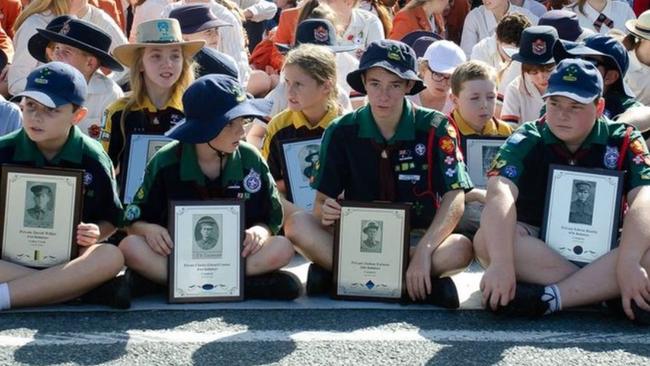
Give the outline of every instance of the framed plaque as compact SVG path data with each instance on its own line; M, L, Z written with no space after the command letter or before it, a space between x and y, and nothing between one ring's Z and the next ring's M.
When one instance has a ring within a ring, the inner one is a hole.
M244 204L240 201L170 201L169 229L174 245L169 260L168 272L169 284L169 303L234 301L243 300L243 294L245 263L241 255L244 237Z
M126 157L124 165L121 169L122 183L121 189L122 201L126 204L131 203L143 181L145 173L145 168L153 156L161 147L174 140L163 135L153 134L131 134L126 147L125 155Z
M469 175L475 187L480 188L486 188L487 184L487 176L486 174L490 167L493 159L501 146L505 142L505 138L501 137L477 136L467 136L462 138L465 140L465 158Z
M322 138L295 139L282 141L283 162L286 174L285 179L285 184L287 188L287 199L299 207L309 212L313 211L313 207L316 191L310 185L313 174L319 159L319 151Z
M366 203L343 201L340 220L336 224L335 232L333 273L334 277L332 297L341 299L362 300L399 301L405 293L405 275L409 258L409 230L410 206L406 204L380 203Z
M593 169L559 165L550 165L549 170L548 186L546 198L543 223L541 229L541 239L567 259L579 265L587 264L605 254L617 245L617 241L623 186L623 172L615 170Z
M0 228L0 246L2 259L22 265L37 268L45 268L68 262L77 256L76 229L81 220L82 204L83 170L67 169L46 169L21 167L2 165L0 208L3 216Z

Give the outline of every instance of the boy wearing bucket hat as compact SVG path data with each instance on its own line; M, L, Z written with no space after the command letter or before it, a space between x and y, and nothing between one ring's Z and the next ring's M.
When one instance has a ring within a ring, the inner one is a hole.
M511 56L513 60L521 63L521 74L517 77L507 86L500 118L514 125L529 121L536 120L539 116L544 103L542 97L548 84L548 78L555 66L555 61L553 57L553 51L558 38L557 30L550 26L533 26L524 29L522 33L518 52Z
M340 217L340 204L335 199L343 194L346 200L404 202L413 203L411 227L416 235L423 235L413 252L406 275L409 298L417 302L424 302L452 308L459 306L455 285L448 277L438 278L444 274L465 268L472 259L471 243L466 237L452 233L464 209L464 190L472 188L457 143L457 132L442 113L415 106L404 97L418 93L424 88L422 80L417 77L415 53L406 45L398 41L382 40L371 43L361 59L360 68L346 77L353 88L368 97L369 104L332 122L325 131L321 146L320 159L315 180L312 185L317 191L313 214L298 213L289 218L285 230L296 247L315 263L310 266L308 278L308 295L326 292L331 280L333 238L330 226ZM437 209L437 201L441 195L441 203Z
M300 294L301 284L290 272L278 271L293 258L294 252L292 245L286 238L276 235L282 223L282 208L278 192L265 162L255 147L242 141L245 121L248 117L264 118L268 104L248 99L236 79L223 75L208 75L198 79L188 88L183 97L183 105L186 115L185 119L166 134L177 140L161 148L148 164L143 183L137 192L134 202L125 209L128 236L118 245L124 254L127 266L155 283L165 285L167 281L167 262L173 243L166 228L168 216L168 203L172 200L192 201L227 198L244 200L246 235L243 244L242 256L246 258L245 297L294 300Z
M76 126L83 118L86 112L84 106L87 87L83 75L70 65L58 62L52 62L37 68L28 75L25 91L17 95L23 111L24 128L0 138L0 163L29 167L44 167L78 169L84 170L83 207L80 224L76 227L75 244L79 246L79 256L66 263L38 271L22 265L0 260L0 310L12 307L36 306L62 302L74 299L107 281L110 281L87 296L86 300L124 308L129 306L129 298L123 277L114 278L122 268L125 260L116 246L101 243L113 233L123 210L118 196L110 160L99 144L83 134ZM50 198L51 188L45 185L35 185L30 189L34 195L35 206L27 210L27 219L40 222L52 220L51 211L53 202Z
M82 132L95 139L99 139L101 129L100 125L103 112L111 104L124 95L121 88L113 81L98 70L103 67L116 71L123 71L122 65L109 54L109 49L112 42L108 34L99 28L88 22L66 16L61 16L52 20L45 29L37 29L37 33L28 41L28 49L31 55L40 62L59 61L69 64L79 70L84 76L88 85L88 93L86 105L88 113L78 126ZM51 51L48 57L48 47Z
M502 145L489 170L487 201L481 220L481 226L474 239L474 246L479 260L487 266L481 285L484 306L493 311L516 315L540 316L567 308L595 304L621 296L623 308L628 317L647 323L650 319L649 293L650 283L646 273L650 266L650 239L646 229L650 223L647 213L650 208L650 156L640 133L620 123L614 123L604 117L603 80L595 65L585 60L564 59L551 75L547 92L544 96L547 111L545 122L539 121L525 123ZM629 208L623 222L623 228L618 247L582 268L570 262L539 239L539 227L542 222L550 164L555 164L623 171L625 175L625 192Z

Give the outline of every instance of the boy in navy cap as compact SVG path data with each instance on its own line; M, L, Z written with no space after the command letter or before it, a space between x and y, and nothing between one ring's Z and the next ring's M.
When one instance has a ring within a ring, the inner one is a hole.
M76 126L88 112L85 107L86 84L82 74L71 66L58 62L52 62L39 67L29 74L25 91L15 97L22 97L20 104L23 111L23 128L0 138L0 163L31 167L50 167L84 169L84 197L82 221L76 229L76 242L79 247L79 256L68 263L41 270L36 270L0 260L0 309L58 303L76 298L105 282L113 279L122 268L124 260L118 248L112 245L100 243L114 232L122 209L117 193L111 162L99 143L87 137ZM115 297L111 295L103 298L108 304L119 307L127 307L129 299L119 292ZM117 290L121 287L122 280L113 280L104 288Z
M357 91L367 95L368 105L334 120L325 131L321 145L319 166L313 186L317 191L314 207L314 214L298 213L288 218L285 231L299 251L316 263L310 266L307 287L308 295L325 292L331 280L333 249L332 224L340 218L341 207L337 199L342 196L347 200L405 202L413 204L410 226L421 239L413 251L406 275L408 293L411 300L453 308L459 307L456 289L449 277L439 278L466 267L473 257L470 240L463 236L452 233L463 213L464 205L464 190L472 188L458 145L456 130L442 113L414 105L404 97L424 90L423 81L417 76L415 52L404 43L390 40L372 42L361 58L359 69L347 75L347 81ZM437 208L439 196L442 200Z
M548 89L544 97L547 111L546 122L528 122L521 127L502 145L489 170L487 201L481 220L481 226L474 239L474 248L479 260L487 266L481 285L485 307L500 312L538 316L558 311L564 308L595 304L621 296L623 308L628 317L647 323L650 319L650 282L646 272L650 267L650 237L646 229L650 223L647 213L650 207L650 156L640 133L620 123L613 123L604 117L603 80L596 66L586 60L564 59L550 76ZM557 164L625 171L625 192L629 208L624 220L622 233L618 247L582 268L571 263L539 239L539 228L542 222L549 164Z

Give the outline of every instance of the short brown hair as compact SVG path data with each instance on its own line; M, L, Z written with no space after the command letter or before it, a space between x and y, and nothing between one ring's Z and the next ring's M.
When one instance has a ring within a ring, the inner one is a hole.
M477 80L488 80L497 83L497 72L493 67L481 61L475 60L470 60L458 66L451 75L451 87L452 93L456 96L458 96L462 89L464 83L468 81Z
M505 16L498 24L496 28L496 39L503 43L516 45L519 46L521 35L524 29L531 26L531 22L524 14L514 13Z

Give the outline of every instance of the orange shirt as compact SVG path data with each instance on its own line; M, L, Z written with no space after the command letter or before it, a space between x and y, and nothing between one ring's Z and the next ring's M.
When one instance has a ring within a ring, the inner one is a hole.
M397 40L401 40L403 37L412 32L422 30L432 32L436 32L432 28L428 18L425 13L422 7L416 7L418 8L404 9L400 10L393 19L393 27L388 37L390 39ZM442 17L436 14L435 19L436 24L440 27L442 24Z
M14 32L13 27L16 20L22 9L22 4L20 0L0 0L0 25L4 30L9 37L12 38L14 37Z
M11 38L10 39L5 31L4 31L2 26L0 24L0 49L4 52L7 57L8 63L11 63L13 59L14 53L14 49L13 44Z
M119 14L115 0L89 0L89 4L90 4L102 10L110 16L116 23L122 29L122 20Z

